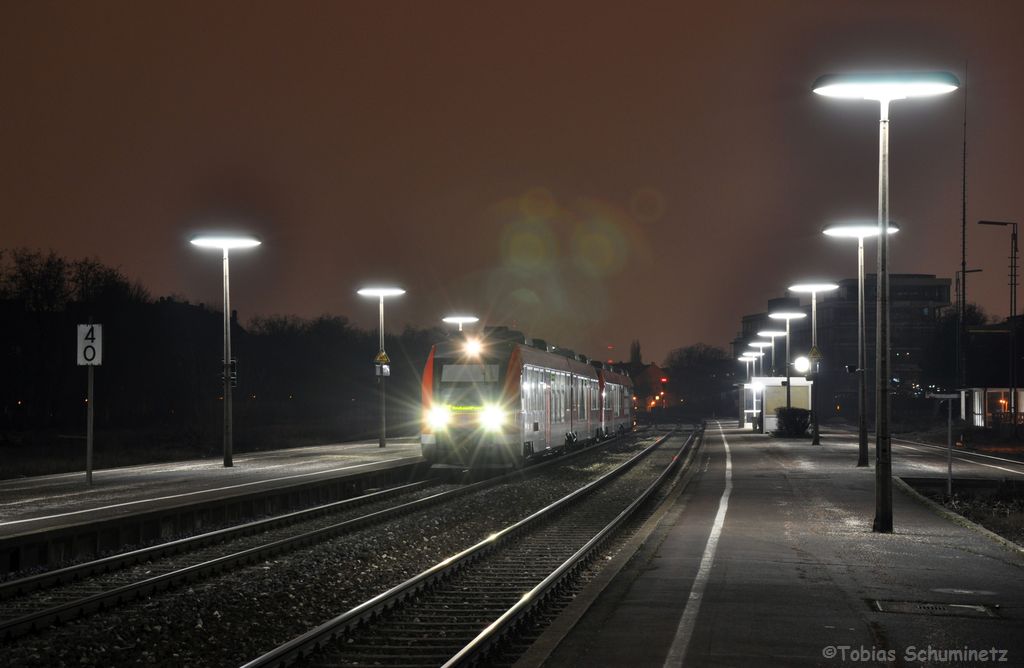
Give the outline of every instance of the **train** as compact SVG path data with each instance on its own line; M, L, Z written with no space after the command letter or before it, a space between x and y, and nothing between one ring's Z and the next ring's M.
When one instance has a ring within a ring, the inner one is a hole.
M535 339L526 338L522 333L502 327L486 328L482 336L459 335L433 346L426 362L422 378L423 423L420 443L424 458L434 467L485 468L519 468L536 459L631 430L635 424L633 410L633 384L627 372Z

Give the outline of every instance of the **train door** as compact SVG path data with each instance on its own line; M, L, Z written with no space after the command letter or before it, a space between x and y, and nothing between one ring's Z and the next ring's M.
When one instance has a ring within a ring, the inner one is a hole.
M579 393L578 384L578 377L571 373L568 377L568 409L569 415L568 432L574 433L576 428L576 422L578 421L576 408L578 403L578 397Z
M544 394L543 409L544 449L550 449L552 442L553 392L553 384L554 378L552 372L544 372L544 377L547 382L543 382Z

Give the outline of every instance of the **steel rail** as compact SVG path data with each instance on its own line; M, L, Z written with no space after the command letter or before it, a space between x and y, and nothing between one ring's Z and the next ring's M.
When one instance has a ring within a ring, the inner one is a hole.
M69 583L96 574L108 573L130 566L168 556L184 553L188 551L236 538L253 535L308 519L312 519L348 507L353 507L408 492L428 485L430 481L424 480L346 499L327 504L274 516L128 551L0 583L0 601Z
M565 461L565 457L547 459L525 470L517 470L455 489L443 492L306 532L276 540L152 577L116 587L103 592L36 611L0 622L0 638L11 638L64 621L77 618L87 613L115 606L150 593L168 589L182 582L192 582L213 574L260 561L266 558L312 545L355 530L503 483L512 478L527 475L532 476L555 464ZM103 564L92 567L92 574L111 572L118 558L133 557L130 566L148 559L137 555L152 550L165 549L163 556L185 553L190 542L197 548L226 541L224 534L234 532L233 539L261 532L250 530L251 526L269 522L284 526L315 517L303 515L329 507L334 508L347 502L366 501L368 495L293 513L183 539L160 545L106 558L61 570L70 573L77 568L87 568L99 562ZM574 457L617 441L617 436L574 451L568 454ZM383 490L375 495L395 494L399 491ZM220 540L204 540L215 535L221 536ZM24 581L13 581L7 584L12 587ZM47 574L24 579L35 580Z
M674 433L673 429L615 469L510 526L492 534L482 541L444 560L415 576L243 665L242 668L263 668L269 666L286 666L304 657L330 642L348 630L370 620L419 592L432 583L444 578L487 555L501 545L551 517L555 512L563 509L629 470L657 448Z
M448 661L442 667L450 668L478 661L493 646L512 631L522 619L538 606L560 585L579 571L595 553L654 493L677 468L686 449L699 437L703 437L703 432L693 431L673 457L670 463L652 484L627 507L574 554L518 601L514 606L504 613Z

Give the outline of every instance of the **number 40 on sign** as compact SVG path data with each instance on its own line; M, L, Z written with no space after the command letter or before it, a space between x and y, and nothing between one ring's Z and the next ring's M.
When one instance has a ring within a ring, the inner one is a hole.
M80 366L98 366L102 364L102 325L98 324L79 324L77 327L77 364Z

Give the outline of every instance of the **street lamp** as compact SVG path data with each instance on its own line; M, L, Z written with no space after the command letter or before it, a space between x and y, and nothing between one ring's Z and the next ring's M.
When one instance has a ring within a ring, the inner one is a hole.
M748 344L748 348L756 348L759 354L758 359L760 366L760 373L763 377L764 373L763 365L764 366L763 358L764 354L764 348L773 346L773 343L768 341L754 341Z
M458 332L463 332L463 324L470 324L478 322L479 318L474 316L462 315L455 315L451 316L443 317L442 321L449 324L458 324Z
M825 235L836 238L854 238L858 240L858 355L857 362L858 388L858 418L859 430L858 467L865 467L869 465L866 407L867 401L866 378L866 340L864 238L879 236L879 226L873 221L843 223L829 226L822 231ZM888 229L889 235L897 232L900 228L890 222Z
M812 308L812 346L809 357L813 364L816 381L818 375L822 356L817 346L816 327L816 296L818 292L827 292L839 289L836 283L825 282L823 283L808 283L796 284L789 287L790 291L798 293L810 293ZM818 403L816 399L820 389L812 395L812 445L820 445L820 428L818 416L818 411L814 408Z
M922 73L901 73L826 75L817 79L812 86L813 93L829 97L878 101L880 108L879 143L878 246L878 274L876 290L876 514L873 525L874 532L892 532L891 446L889 430L889 379L888 246L889 206L889 106L892 101L949 93L959 88L959 80L949 72L926 72Z
M746 366L747 376L746 380L749 385L752 379L751 368L756 359L750 352L747 352L737 358L738 361L744 362ZM745 416L746 412L745 393L746 385L743 385L739 394L740 398L739 404L740 412L740 426L745 426Z
M390 287L371 287L358 290L357 294L366 297L374 297L379 299L379 351L374 361L378 380L380 407L380 426L379 447L383 449L386 445L386 384L385 380L390 374L390 361L385 351L384 344L384 299L405 294L405 289Z
M785 358L786 374L786 387L787 409L791 408L791 367L790 352L791 328L790 324L791 320L805 318L806 314L802 312L794 311L779 311L768 314L768 317L775 320L785 320L786 326L785 334L786 338L786 354Z
M757 358L745 354L738 357L737 360L746 363L747 379L748 383L751 379L751 365L755 360Z
M191 239L190 243L201 248L222 249L223 265L223 349L223 463L224 467L232 467L233 428L232 419L232 379L231 369L232 365L230 328L231 314L229 288L229 250L236 249L250 248L260 245L261 241L254 237L245 235L240 236L228 235L200 235Z
M763 431L763 409L764 405L763 392L765 387L762 383L751 383L753 416L754 420L754 429L758 431ZM758 405L758 394L762 394L761 405Z
M1013 424L1016 425L1017 403L1016 391L1017 387L1016 323L1015 321L1016 313L1018 274L1018 224L1014 222L991 221L983 220L977 223L983 225L1011 227L1011 238L1009 276L1010 296L1010 313L1008 322L1010 334L1010 355L1011 359L1010 370L1010 394L1009 409L1013 416Z
M770 340L772 353L771 374L773 377L776 373L775 346L775 340L777 337L786 336L786 330L776 330L768 329L766 330L761 330L757 332L757 336L769 338Z

